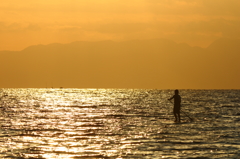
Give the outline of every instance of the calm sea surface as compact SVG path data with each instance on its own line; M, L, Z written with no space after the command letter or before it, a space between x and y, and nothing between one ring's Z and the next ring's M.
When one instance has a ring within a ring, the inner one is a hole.
M17 158L66 159L89 158L93 159L108 158L199 158L240 158L240 90L179 90L182 97L182 123L174 123L174 117L172 113L173 105L167 99L173 95L174 90L151 90L109 89L0 89L0 158Z

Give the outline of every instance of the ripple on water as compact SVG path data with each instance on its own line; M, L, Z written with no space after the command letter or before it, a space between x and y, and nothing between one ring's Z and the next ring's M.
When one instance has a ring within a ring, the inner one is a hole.
M180 90L183 100L182 108L188 116L182 114L183 123L176 123L172 122L174 118L172 114L172 104L165 101L172 95L172 90L140 90L96 89L2 89L0 93L1 101L1 115L0 120L1 124L0 135L0 158L7 158L99 158L198 158L240 158L239 147L240 149L240 136L239 109L238 99L240 94L239 90ZM195 120L189 120L189 116Z

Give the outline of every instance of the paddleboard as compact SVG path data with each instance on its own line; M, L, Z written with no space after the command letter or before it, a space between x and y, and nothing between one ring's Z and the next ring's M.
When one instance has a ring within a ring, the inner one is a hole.
M186 121L176 122L169 120L165 120L167 121L162 121L162 123L167 124L186 124L191 122Z

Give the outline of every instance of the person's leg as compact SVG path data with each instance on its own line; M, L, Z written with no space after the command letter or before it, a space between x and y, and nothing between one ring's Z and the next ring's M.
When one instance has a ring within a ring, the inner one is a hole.
M177 122L178 121L177 116L177 114L174 110L175 121L173 122Z
M178 114L178 122L182 122L181 121L180 111Z

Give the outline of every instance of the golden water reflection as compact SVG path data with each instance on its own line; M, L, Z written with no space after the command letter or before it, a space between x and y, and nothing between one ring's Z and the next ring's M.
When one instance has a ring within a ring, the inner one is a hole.
M215 155L219 157L224 157L224 152L228 151L232 156L238 155L239 143L236 139L239 139L240 135L237 130L239 130L238 117L236 113L235 103L225 106L230 101L238 99L233 97L227 101L218 97L223 93L218 91L216 97L222 105L220 112L218 107L213 105L213 99L196 99L196 103L186 103L185 111L189 109L194 104L194 122L189 122L187 116L183 117L185 122L179 125L172 122L173 118L171 111L172 107L171 103L167 103L165 99L173 93L169 90L138 90L72 89L6 89L1 91L1 123L0 142L1 146L0 151L0 157L17 158L17 157L28 158L101 158L159 158L183 157L181 158L204 156L209 158ZM194 100L192 96L188 97L187 93L182 95L186 101ZM225 91L223 97L228 93L232 95L231 91ZM204 95L207 91L201 92L200 90L199 94ZM226 138L230 144L227 145Z

